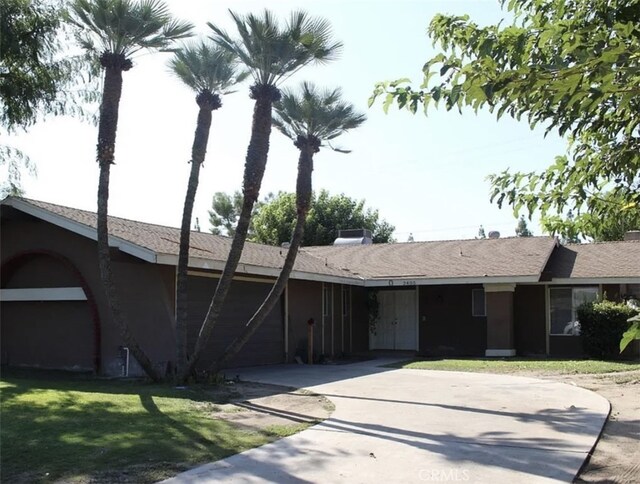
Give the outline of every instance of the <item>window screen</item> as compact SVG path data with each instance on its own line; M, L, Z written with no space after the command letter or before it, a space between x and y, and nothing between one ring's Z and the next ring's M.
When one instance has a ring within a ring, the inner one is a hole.
M486 316L486 307L485 294L484 289L472 289L472 316L477 317L481 317Z

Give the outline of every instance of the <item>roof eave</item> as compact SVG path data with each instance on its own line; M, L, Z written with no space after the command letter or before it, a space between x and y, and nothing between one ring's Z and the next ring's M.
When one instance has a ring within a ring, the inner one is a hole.
M320 274L303 271L292 270L290 277L292 279L315 281L364 286L365 282L363 278ZM281 271L281 268L265 267L239 262L236 272L244 274L274 277L278 277ZM196 257L190 257L188 264L190 268L213 270L223 272L226 262L224 261L214 260ZM158 254L157 263L162 264L176 266L178 261L178 256L171 254Z
M486 276L464 277L438 278L412 278L392 277L377 279L366 279L364 285L367 287L395 287L410 286L433 285L447 285L470 284L492 284L515 283L531 283L538 282L539 277L535 275L519 275L517 276Z
M0 201L0 205L6 205L46 222L95 241L97 240L97 229L39 207L33 205L23 200L12 197ZM157 253L147 248L109 234L109 246L116 248L123 252L148 262L157 263Z
M627 277L613 276L611 277L584 277L554 278L550 281L546 282L546 284L555 285L560 285L564 284L567 285L590 284L640 284L640 276L629 276Z

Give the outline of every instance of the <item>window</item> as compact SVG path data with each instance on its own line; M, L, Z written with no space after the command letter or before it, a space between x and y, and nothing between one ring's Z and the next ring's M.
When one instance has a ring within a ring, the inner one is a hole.
M346 286L342 286L342 312L343 316L348 317L350 313L350 287Z
M332 295L331 286L325 283L323 286L323 316L328 317L331 313L332 300Z
M472 289L472 317L482 317L486 316L486 304L485 293L484 289Z
M598 294L598 287L575 287L573 288L550 288L550 335L567 335L571 336L580 334L580 325L577 316L577 311L580 305L597 300Z

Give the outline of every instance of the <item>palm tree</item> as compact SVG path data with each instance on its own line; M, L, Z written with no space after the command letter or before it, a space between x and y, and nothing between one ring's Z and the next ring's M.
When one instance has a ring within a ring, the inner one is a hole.
M277 85L310 63L322 63L335 59L342 46L339 42L332 41L330 24L326 20L313 18L301 11L293 12L284 26L280 26L271 12L265 10L260 17L253 14L241 15L230 11L239 35L238 39L231 38L226 32L212 24L208 24L213 31L212 40L223 48L234 53L250 72L254 82L250 89L250 97L255 101L250 141L246 155L243 182L243 204L227 261L203 323L191 358L182 379L186 379L193 370L205 347L219 316L242 252L249 228L252 210L258 198L267 160L272 120L272 104L281 97Z
M288 90L283 91L282 99L274 105L275 113L273 124L286 136L292 140L300 152L298 164L298 172L296 188L296 203L297 217L286 258L278 278L264 302L248 322L242 334L232 342L218 359L211 370L218 371L224 363L237 354L259 327L278 302L287 283L304 235L304 225L310 206L312 194L313 155L318 152L325 142L332 140L349 130L359 127L366 119L365 115L355 112L352 105L341 100L341 90L337 89L321 91L312 84L306 82L301 85L300 93ZM344 153L349 152L329 145L331 149Z
M81 29L78 38L82 46L91 53L97 55L101 66L105 71L98 132L97 155L100 170L97 200L97 242L100 274L112 319L118 326L125 343L146 373L154 380L162 379L150 360L142 350L131 334L120 307L113 279L109 247L107 223L110 169L114 159L119 107L122 88L122 73L133 67L131 57L141 50L165 50L176 40L190 36L192 25L172 18L165 4L156 0L144 0L137 2L126 0L75 0L70 7L70 21Z
M199 44L185 47L177 51L170 62L170 68L177 77L197 94L195 99L199 109L191 156L191 169L185 199L182 219L177 274L176 363L178 376L184 372L187 361L187 297L188 293L187 282L188 259L190 242L190 227L195 197L198 185L200 168L205 159L213 112L222 106L220 95L231 93L230 88L247 77L248 73L239 71L237 59L234 54L208 42L200 42Z

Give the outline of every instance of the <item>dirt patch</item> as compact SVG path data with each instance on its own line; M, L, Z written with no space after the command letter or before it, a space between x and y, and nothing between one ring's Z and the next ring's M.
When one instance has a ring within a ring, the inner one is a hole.
M225 392L228 397L228 403L222 404L202 404L210 407L204 409L214 418L223 419L251 430L275 433L282 436L298 431L303 427L317 423L329 417L334 408L333 404L329 400L322 396L306 390L292 389L280 386L247 382L229 382L224 389L214 390L216 397L220 397L219 392Z
M588 463L573 482L580 483L616 483L625 484L638 481L640 474L640 370L596 375L552 375L541 373L529 375L544 379L549 379L579 386L600 394L610 402L612 407L609 419L605 425L602 435Z

